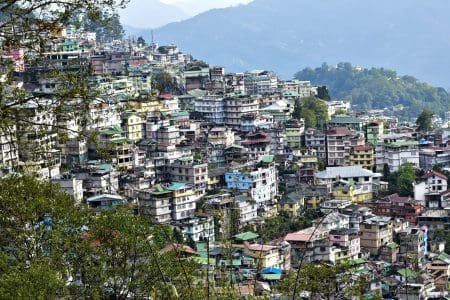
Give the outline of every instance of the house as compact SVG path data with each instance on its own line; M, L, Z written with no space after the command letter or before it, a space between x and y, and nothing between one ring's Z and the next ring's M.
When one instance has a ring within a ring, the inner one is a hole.
M432 257L426 264L426 270L430 273L433 278L434 284L439 290L448 290L450 287L449 281L450 277L450 255L444 252L443 252L438 255Z
M332 212L320 219L313 221L313 226L320 226L320 227L330 231L331 230L348 229L349 227L349 218L347 215L339 213L340 212Z
M304 199L302 194L294 191L287 194L283 196L280 202L281 208L282 211L288 214L293 217L297 217L301 215L302 209L304 206Z
M354 203L360 203L372 200L372 192L368 189L363 185L354 184L353 180L346 181L344 180L340 180L333 183L332 188L332 194L334 199L344 201L350 201Z
M345 115L341 114L343 115L335 115L331 116L330 120L328 125L330 128L343 127L354 130L358 132L363 132L365 131L366 123L363 119L353 116L349 115Z
M345 127L337 127L329 130L325 132L326 138L327 164L329 166L346 166L350 165L350 154L353 146L360 146L364 145L365 141L364 134L353 131Z
M198 195L202 195L206 192L208 181L208 164L200 161L196 160L191 156L188 156L176 159L167 167L168 171L171 181L187 183L193 186Z
M329 235L329 241L331 246L337 247L348 251L348 259L354 259L358 258L361 250L360 245L360 239L359 234L352 231L347 228L341 228L337 229L330 230Z
M273 156L269 155L267 156L263 156L258 164L253 166L251 165L247 166L245 165L239 170L235 170L225 173L225 180L228 190L235 190L244 191L248 192L251 198L255 203L260 204L266 202L272 201L278 196L278 186L277 181L278 179L276 166L273 160Z
M172 210L171 212L172 192L167 189L159 184L154 186L153 190L143 190L139 191L138 196L139 210L142 215L147 215L151 217L152 222L159 223L166 223L172 220L171 216Z
M224 122L229 128L240 129L242 116L250 114L258 114L259 106L258 99L257 97L243 96L235 96L233 97L225 97L223 101L224 101Z
M122 127L125 132L127 139L133 142L135 142L140 141L143 137L143 121L141 117L137 114L133 112L126 112L122 114Z
M180 228L184 236L197 243L202 241L215 242L215 233L214 218L210 216L202 216L198 217L194 217L194 218L181 221L181 223L175 225Z
M407 221L412 224L417 224L416 218L422 214L425 210L423 205L418 201L414 200L409 197L402 197L397 194L392 194L376 201L375 206L375 214L382 216L388 216L394 218L401 218Z
M101 194L102 195L93 196L86 199L87 204L92 208L95 209L111 209L117 207L117 206L125 204L127 202L122 197L117 195Z
M285 133L287 142L287 146L292 149L299 149L302 145L302 138L304 134L305 129L304 126L304 120L291 120L290 122L286 122L285 125Z
M429 170L433 168L434 166L438 165L444 168L450 167L450 147L448 146L442 147L436 146L434 147L429 147L421 148L419 152L419 165L421 169Z
M327 153L326 136L324 132L315 129L309 128L305 130L305 144L306 148L316 150L317 156L318 158L322 160L326 160L327 158Z
M79 204L82 202L83 198L83 181L79 179L78 179L72 174L64 174L60 176L52 178L52 181L60 186L60 190L72 196L76 203Z
M376 169L379 171L383 170L384 165L387 164L389 168L390 172L397 172L400 166L406 163L411 163L415 168L419 168L419 145L417 141L409 140L399 140L391 142L390 141L378 143L376 147Z
M360 166L366 169L371 170L373 169L375 164L374 155L374 151L371 145L359 145L358 146L354 146L351 148L350 161L350 165L359 166Z
M360 225L360 232L361 246L362 250L369 252L373 256L379 255L382 246L393 241L393 225L390 217L375 216L367 219L363 221Z
M167 189L172 192L171 206L172 218L175 222L176 221L195 217L194 216L196 205L198 198L193 187L187 184L178 182L173 182Z
M391 264L393 264L397 263L398 259L398 255L399 253L400 247L397 243L393 242L391 242L384 245L380 248L380 259L387 262Z
M245 137L240 143L247 151L249 158L253 159L257 159L264 155L269 155L271 152L271 139L268 133L261 130L254 132L248 133Z
M320 185L324 185L328 187L329 192L332 192L332 186L334 182L342 180L347 181L347 182L351 180L356 186L361 186L364 192L370 193L377 194L378 190L379 182L381 175L377 173L373 173L372 171L365 169L359 166L346 166L342 167L328 167L323 171L317 172L315 175L316 184Z
M309 227L309 228L292 233L288 233L284 238L284 241L287 241L291 246L291 256L292 262L296 265L301 261L308 263L312 262L316 260L317 256L314 252L315 247L323 247L325 252L325 247L329 246L328 238L329 234L328 230L321 228Z
M373 120L369 122L368 121L366 128L366 137L367 143L373 146L374 147L378 144L380 137L383 135L384 131L384 123L381 121L377 120Z
M440 200L441 193L447 191L448 186L447 183L448 178L443 174L438 172L432 171L427 171L421 178L419 182L415 183L414 188L414 199L421 202L424 207L431 208L442 208L442 204Z

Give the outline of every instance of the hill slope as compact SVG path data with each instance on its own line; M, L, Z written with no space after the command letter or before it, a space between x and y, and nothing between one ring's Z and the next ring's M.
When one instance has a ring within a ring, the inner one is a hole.
M256 0L248 5L208 11L193 18L180 22L166 25L155 32L156 41L163 43L175 42L186 51L213 64L220 64L231 70L238 71L266 68L275 70L285 77L290 78L296 70L306 67L319 65L323 62L336 63L342 61L350 61L359 65L384 67L397 70L402 74L413 74L422 80L446 87L450 87L450 26L448 15L450 1L444 0L425 1L421 0L282 0Z
M319 68L314 69L308 68L304 69L296 74L295 78L302 80L311 80L314 85L326 85L330 92L331 97L335 98L348 100L359 109L387 109L392 112L395 106L403 106L403 110L395 112L396 116L406 119L415 119L420 112L425 108L441 115L450 108L450 95L442 88L435 88L425 83L418 82L413 76L398 76L394 71L376 68L368 69L355 68L350 63L341 63L336 67L331 67L326 64Z

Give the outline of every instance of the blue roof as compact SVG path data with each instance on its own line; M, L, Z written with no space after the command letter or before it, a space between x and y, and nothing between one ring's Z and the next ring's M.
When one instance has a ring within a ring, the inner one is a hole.
M272 267L266 267L268 268L264 268L261 272L261 274L282 274L282 270L278 268Z
M177 182L173 182L168 188L168 190L174 191L182 189L188 188L188 187L185 183Z

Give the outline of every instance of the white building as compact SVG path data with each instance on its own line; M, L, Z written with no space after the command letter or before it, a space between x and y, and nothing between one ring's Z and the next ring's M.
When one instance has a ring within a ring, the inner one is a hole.
M362 188L364 192L369 193L376 193L378 190L381 174L375 173L369 170L363 168L359 166L344 166L342 167L327 167L325 171L321 171L315 174L316 183L320 185L326 185L329 191L331 192L333 183L341 180L348 181L353 181L354 183Z
M197 217L187 220L183 221L180 226L183 234L191 238L194 242L198 242L205 241L214 242L215 240L214 221L213 217L209 216L210 217Z
M256 97L243 96L239 97L229 97L224 99L225 124L230 127L237 129L241 126L241 120L242 116L248 114L252 113L257 115L259 107L258 100Z
M431 171L427 171L420 181L414 184L414 200L421 201L422 205L428 208L439 208L439 201L441 198L440 196L442 193L447 191L447 177L439 172Z
M225 120L224 101L223 97L218 95L205 95L204 97L200 97L195 100L195 112L201 114L204 120L211 123L219 125L223 125Z
M247 94L254 95L261 95L275 93L278 89L278 79L277 75L273 72L269 71L256 70L254 71L244 73L244 80L245 90Z
M60 186L61 191L62 191L72 196L77 204L81 203L83 199L83 181L70 174L65 174L59 177L52 178L52 181L56 183Z
M407 140L398 141L387 143L381 143L377 144L376 149L376 163L377 171L382 171L385 164L387 164L391 172L397 172L400 166L406 163L411 163L415 168L419 168L419 145L417 141Z
M276 167L273 161L273 156L263 156L260 164L247 171L245 168L241 170L234 170L234 171L225 173L225 181L227 185L227 189L234 190L247 191L252 199L257 203L262 204L266 202L273 201L276 197L278 193L278 176Z

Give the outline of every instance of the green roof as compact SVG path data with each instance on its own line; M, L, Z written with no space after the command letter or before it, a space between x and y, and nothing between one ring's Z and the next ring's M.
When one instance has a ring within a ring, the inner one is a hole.
M110 170L112 167L112 165L110 164L101 164L97 166L99 169L106 170Z
M262 274L262 278L266 280L280 280L282 275L283 274Z
M387 243L386 246L387 247L391 249L394 249L399 247L399 245L394 242L390 242L392 243Z
M386 145L390 147L394 147L411 146L418 145L418 142L416 141L400 141L396 142L389 143Z
M356 258L358 259L354 259L353 262L355 264L363 264L367 262L365 259L361 258Z
M404 268L397 271L397 272L404 277L408 279L413 279L417 278L418 274L410 269L406 268Z
M113 126L115 127L106 128L100 131L101 134L110 135L120 134L124 133L123 129L122 128L118 126Z
M259 235L252 232L246 232L244 233L238 234L234 236L237 239L244 241L250 240L259 237Z
M159 184L155 185L154 189L156 190L151 193L154 195L158 195L170 193L170 191L169 191Z
M263 157L262 155L261 161L264 163L272 163L274 160L274 155L264 155Z
M204 265L208 264L209 262L209 265L215 265L215 259L213 258L209 258L209 259L205 257L194 257L193 260L198 263Z
M450 255L444 252L443 251L440 255L439 253L438 259L439 259L443 261L450 262Z

